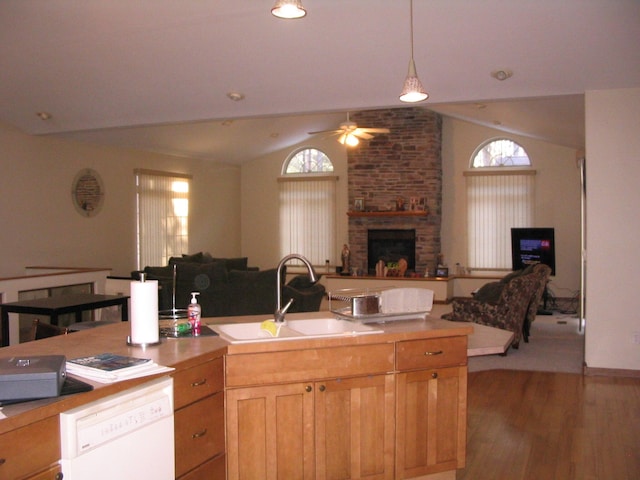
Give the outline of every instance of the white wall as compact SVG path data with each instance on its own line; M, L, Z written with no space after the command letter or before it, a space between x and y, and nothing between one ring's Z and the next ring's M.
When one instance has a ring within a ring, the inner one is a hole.
M499 137L510 138L525 148L536 171L536 194L534 227L555 227L556 253L556 275L552 277L549 287L557 297L574 297L580 290L580 173L577 166L575 150L551 144L526 137L509 134L463 121L445 117L443 123L443 196L442 219L442 242L444 258L450 267L458 263L467 266L467 245L466 187L463 172L469 169L470 160L477 147L488 139Z
M122 149L101 147L47 137L28 136L9 126L0 123L0 278L23 274L24 266L100 267L109 268L117 275L126 275L135 268L135 201L134 168L146 168L193 174L191 221L190 225L191 251L207 250L219 255L232 256L240 254L239 208L238 204L240 169L201 161ZM92 168L100 174L105 188L105 201L101 211L96 217L82 217L76 212L71 199L71 186L75 175L84 168Z
M587 235L585 359L589 368L627 369L640 370L640 345L633 343L633 334L640 334L640 296L637 291L640 284L639 253L640 225L638 210L640 203L640 136L637 131L640 117L640 88L586 92L586 131Z
M317 139L267 155L242 165L241 185L242 193L241 199L242 211L242 251L244 256L248 256L250 264L262 268L272 268L276 266L281 257L279 249L278 235L279 227L279 202L277 178L280 176L283 164L291 152L303 147L316 148L328 155L334 166L334 173L339 176L336 195L337 215L337 235L336 258L330 259L332 265L340 264L339 254L343 243L348 243L348 218L346 214L348 206L347 163L346 149L333 138L323 140Z

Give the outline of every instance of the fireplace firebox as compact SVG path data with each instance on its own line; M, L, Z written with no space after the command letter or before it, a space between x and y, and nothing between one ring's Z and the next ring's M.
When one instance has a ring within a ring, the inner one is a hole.
M416 229L368 229L368 251L367 255L368 259L367 266L369 275L375 275L377 261L382 260L386 263L393 262L397 262L402 258L406 259L408 266L408 271L415 271L416 266L415 262L416 252Z

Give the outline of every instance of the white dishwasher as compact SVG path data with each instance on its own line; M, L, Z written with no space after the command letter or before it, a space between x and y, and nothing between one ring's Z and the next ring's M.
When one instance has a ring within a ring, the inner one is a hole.
M65 480L165 480L175 479L173 397L173 379L169 377L153 381L60 414L62 471Z

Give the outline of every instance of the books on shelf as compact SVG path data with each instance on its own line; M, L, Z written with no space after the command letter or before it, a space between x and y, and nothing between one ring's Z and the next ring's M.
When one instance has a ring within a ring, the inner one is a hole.
M172 371L172 368L159 365L150 359L134 357L110 353L103 353L95 355L66 360L66 369L68 373L82 377L102 383L110 383L150 375Z

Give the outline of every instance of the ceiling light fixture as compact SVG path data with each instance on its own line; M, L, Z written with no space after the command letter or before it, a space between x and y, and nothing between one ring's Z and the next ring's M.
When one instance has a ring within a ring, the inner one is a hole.
M413 0L410 0L410 24L411 46L411 55L409 65L408 73L399 99L404 102L413 103L426 100L429 96L422 85L417 75L414 59L413 19Z
M240 101L244 99L245 98L244 94L236 92L230 92L227 94L228 98L229 98L234 101Z
M305 16L307 12L302 5L301 0L277 0L274 6L271 11L273 15L279 18L286 19L296 19L301 18Z
M491 72L491 76L496 79L500 81L503 81L513 76L513 72L510 70L506 70L502 69L504 70L499 70Z
M346 145L352 147L356 146L359 144L359 140L354 134L350 133L344 133L338 138L338 142L344 145Z

